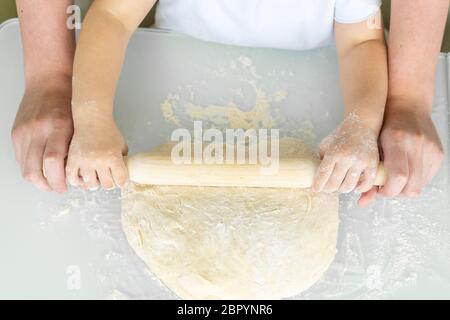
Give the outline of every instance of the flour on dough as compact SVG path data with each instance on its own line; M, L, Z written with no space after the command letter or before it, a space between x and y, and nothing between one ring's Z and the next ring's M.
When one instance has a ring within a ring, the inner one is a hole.
M154 186L131 185L122 194L122 220L123 228L130 244L135 251L146 263L151 271L170 289L183 299L277 299L295 296L313 285L323 274L335 257L338 226L338 196L328 194L316 194L304 189L233 188ZM297 147L291 146L289 152L305 152L305 145L297 140Z

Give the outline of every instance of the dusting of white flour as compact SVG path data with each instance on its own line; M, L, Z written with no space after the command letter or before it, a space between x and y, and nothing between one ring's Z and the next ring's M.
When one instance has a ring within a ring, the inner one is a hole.
M427 188L421 198L413 200L379 200L368 209L362 210L355 205L357 195L340 196L341 219L337 248L337 256L322 279L311 288L297 297L302 299L345 298L351 299L392 298L404 296L408 289L417 287L426 280L444 288L449 288L450 271L438 268L450 265L450 236L448 228L449 218L446 214L448 206L448 190L445 184L438 181ZM86 228L92 244L99 253L99 258L92 262L97 271L99 284L106 298L114 299L177 298L150 273L145 265L131 249L122 230L121 219L121 190L88 192L73 189L58 203L49 209L48 202L39 202L41 228L63 228L68 221L76 219ZM267 88L260 84L260 78L280 78L279 83L290 81L295 73L291 71L273 69L267 73L259 72L256 63L248 56L238 55L225 64L209 71L221 77L230 70L242 74L243 88L236 88L231 99L223 99L210 103L201 101L196 93L196 84L189 83L181 86L166 95L165 101L161 101L161 110L166 121L175 127L184 126L199 117L212 124L219 126L284 126L286 134L310 142L315 141L315 127L310 120L293 121L284 115L283 110L291 94L285 87ZM199 83L206 87L205 80L200 79ZM317 96L323 96L325 92L318 92ZM432 211L430 207L443 209ZM245 98L251 102L244 103Z

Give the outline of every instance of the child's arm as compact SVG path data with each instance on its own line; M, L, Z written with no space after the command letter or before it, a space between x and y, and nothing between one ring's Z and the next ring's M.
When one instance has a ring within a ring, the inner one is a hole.
M127 179L127 171L122 157L127 151L126 144L113 119L113 102L117 83L120 73L128 41L140 22L157 0L135 0L131 1L115 0L96 0L91 7L85 19L75 54L73 77L73 87L72 106L74 125L74 134L70 148L66 170L69 183L91 189L97 188L99 183L108 190L116 185L123 185Z
M317 174L313 188L315 191L336 192L334 191L349 192L355 189L360 192L364 192L370 189L373 184L379 159L377 140L382 126L388 86L387 53L383 28L374 24L372 19L361 23L347 24L335 23L336 40L340 69L341 88L345 107L345 118L341 125L321 143L320 149L322 161ZM381 21L380 12L376 20Z

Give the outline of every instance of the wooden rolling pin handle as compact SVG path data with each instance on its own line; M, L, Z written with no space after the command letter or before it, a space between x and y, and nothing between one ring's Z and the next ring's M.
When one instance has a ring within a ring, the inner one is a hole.
M385 183L387 179L387 175L385 170L383 162L380 162L378 167L375 181L374 186L383 186Z

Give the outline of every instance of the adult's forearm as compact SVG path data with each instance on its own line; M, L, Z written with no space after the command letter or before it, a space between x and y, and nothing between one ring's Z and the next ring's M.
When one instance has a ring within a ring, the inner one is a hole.
M410 106L416 108L418 104L430 113L434 94L434 85L437 60L441 45L450 0L392 0L389 48L389 101L401 100L406 103L394 104L388 103L388 108L392 105Z
M352 48L340 57L341 83L346 114L354 113L371 120L369 125L377 134L381 128L388 86L386 47L383 39L364 42Z
M75 47L75 38L74 31L68 29L66 24L67 16L66 12L68 7L72 4L72 0L16 0L21 29L24 57L26 87L31 86L35 83L40 83L44 82L60 84L64 81L70 88L70 80L72 76L72 70Z

